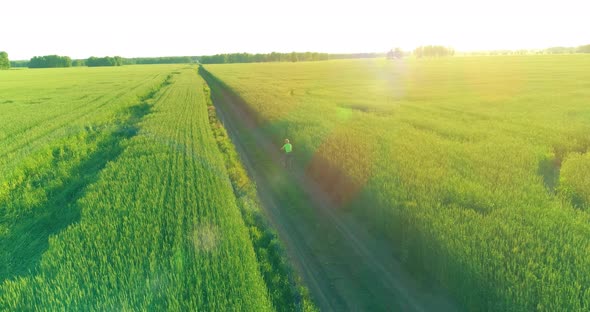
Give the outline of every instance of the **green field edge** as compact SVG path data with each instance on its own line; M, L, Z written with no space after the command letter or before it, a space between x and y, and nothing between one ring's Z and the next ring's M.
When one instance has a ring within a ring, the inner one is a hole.
M278 311L319 311L310 296L309 290L303 283L302 279L295 271L289 262L286 251L277 234L261 211L256 186L249 176L225 128L217 117L211 95L211 90L204 78L203 89L205 95L211 129L220 151L224 158L224 163L228 172L231 184L244 221L248 228L250 235L259 264L259 268L268 289L274 308Z

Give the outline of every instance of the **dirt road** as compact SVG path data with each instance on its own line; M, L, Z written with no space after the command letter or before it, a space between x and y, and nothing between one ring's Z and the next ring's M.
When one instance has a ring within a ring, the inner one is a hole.
M243 103L232 95L213 79L204 75L211 88L213 100L219 117L222 121L256 185L263 208L276 229L287 250L290 259L309 288L313 299L322 311L458 311L456 305L439 291L424 288L405 272L396 258L391 244L372 235L348 213L335 210L334 206L300 167L285 171L280 164L280 154L278 150L278 143L272 142L244 109Z

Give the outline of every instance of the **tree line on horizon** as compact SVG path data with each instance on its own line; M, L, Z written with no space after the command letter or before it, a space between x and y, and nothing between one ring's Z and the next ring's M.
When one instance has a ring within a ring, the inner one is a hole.
M383 53L360 53L336 54L313 52L296 52L286 53L273 52L269 53L259 53L255 54L247 53L237 53L219 54L208 56L203 56L199 57L199 62L202 64L218 64L241 63L281 62L322 61L338 59L378 58L386 55Z
M140 64L175 64L194 63L198 62L198 57L194 56L164 57L150 57L124 58L119 56L109 57L111 56L99 57L92 56L87 59L78 59L72 60L69 56L48 55L46 56L36 56L29 60L9 61L9 65L13 67L45 68L62 67L71 67L86 66L90 67L107 66L116 66Z
M253 54L247 53L237 53L219 54L208 56L201 56L198 61L203 64L216 64L239 63L250 63L273 62L287 62L310 61L318 61L331 59L328 53L309 52L297 53L299 52L283 53L273 52L264 54L262 53Z
M108 56L104 57L96 57L92 56L86 60L85 65L89 67L110 66L122 66L123 64L123 58L119 56L111 57ZM83 67L83 64L78 65Z
M72 66L72 61L70 57L66 56L50 55L45 56L36 56L31 59L28 64L28 68L49 68L68 67Z
M73 60L66 56L49 55L47 56L37 56L28 61L11 61L10 64L14 67L45 68L56 67L86 66L90 67L101 66L116 66L140 64L179 64L192 63L213 64L236 63L273 62L324 61L322 60L339 59L372 58L382 57L386 54L380 53L363 53L341 54L333 54L314 52L299 52L283 53L274 52L265 54L236 53L226 54L220 54L208 56L189 56L167 57L153 57L123 58L119 56L109 57L91 57L87 59L77 59Z
M276 52L251 54L252 53L234 53L203 56L142 57L128 58L117 56L96 57L92 56L87 59L77 59L73 60L67 56L50 55L33 57L29 60L22 60L10 61L7 52L0 51L0 70L15 67L45 68L86 66L90 67L101 66L116 66L140 64L184 64L188 63L215 64L238 63L283 62L318 61L341 59L375 58L384 57L391 59L401 58L405 56L413 55L418 58L423 58L452 56L456 54L455 50L450 47L431 45L418 47L409 53L398 48L393 49L386 53L366 53L334 54L314 52L302 52L280 53ZM495 50L460 53L462 55L516 55L539 54L559 54L590 53L590 44L576 47L552 47L541 50Z

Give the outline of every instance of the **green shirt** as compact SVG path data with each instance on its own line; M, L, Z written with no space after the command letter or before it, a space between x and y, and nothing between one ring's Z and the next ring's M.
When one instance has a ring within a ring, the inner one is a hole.
M292 145L290 143L286 143L283 147L283 149L284 149L286 153L291 153L292 151Z

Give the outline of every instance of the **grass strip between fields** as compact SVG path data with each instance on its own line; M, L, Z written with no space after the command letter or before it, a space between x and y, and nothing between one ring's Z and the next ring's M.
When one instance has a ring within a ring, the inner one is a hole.
M237 201L239 207L250 234L259 264L260 270L269 291L274 307L279 311L318 311L310 298L309 291L303 284L300 278L290 265L285 250L280 241L277 234L272 228L261 211L255 184L249 177L239 158L238 154L221 122L218 120L212 100L209 86L204 80L203 89L206 99L211 129L220 150L224 157L224 160Z

